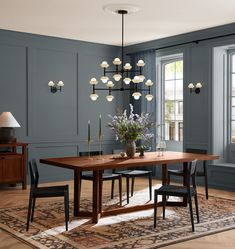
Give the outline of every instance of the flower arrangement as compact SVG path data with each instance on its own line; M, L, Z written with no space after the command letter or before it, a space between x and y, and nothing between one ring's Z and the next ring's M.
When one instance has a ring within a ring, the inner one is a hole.
M109 124L108 122L108 127L115 131L116 139L121 141L122 142L141 140L148 141L154 136L149 130L154 124L151 120L151 114L147 113L141 113L141 115L135 114L133 112L133 105L130 104L130 114L128 117L127 113L127 109L126 111L125 109L123 113L118 113L117 115L113 116L109 115L109 116L112 120Z

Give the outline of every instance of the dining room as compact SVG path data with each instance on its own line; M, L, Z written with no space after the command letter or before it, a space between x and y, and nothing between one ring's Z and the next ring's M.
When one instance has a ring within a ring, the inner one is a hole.
M174 2L129 0L123 2L111 1L31 1L1 0L0 5L0 209L0 248L180 248L233 248L235 229L235 114L235 23L233 11L235 4L232 0L218 2L207 0Z

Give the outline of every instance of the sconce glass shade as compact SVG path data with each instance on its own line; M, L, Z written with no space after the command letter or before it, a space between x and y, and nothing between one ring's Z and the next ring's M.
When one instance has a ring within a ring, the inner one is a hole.
M88 82L92 85L94 85L98 84L98 80L97 82L96 78L91 78L90 82Z
M131 80L131 78L124 78L124 80L123 80L125 84L128 84L126 85L130 84Z
M150 87L154 84L153 83L149 78L145 83L146 86Z
M92 101L96 101L99 96L98 95L98 94L93 93L95 94L90 94L90 97Z
M57 85L59 87L65 86L64 85L63 81L59 81Z
M101 68L108 68L109 66L109 64L105 61L104 61L100 64Z
M202 88L202 84L199 82L197 83L196 83L195 87L198 88Z
M139 92L135 92L131 95L133 96L135 100L139 100L142 94Z
M123 77L119 74L114 74L113 77L115 81L118 81Z
M55 86L55 83L53 81L49 81L48 84L49 87L51 87Z
M194 88L194 84L193 83L189 83L188 86L189 89L193 89Z
M129 64L131 63L126 63L124 67L125 70L129 70L133 67Z
M151 101L153 99L153 95L152 94L148 94L144 97L148 100L146 101Z
M113 61L113 64L116 65L121 65L122 62L121 61L119 58L115 58Z
M112 95L107 95L106 98L108 102L111 102L114 98L114 96Z
M106 85L107 87L112 88L114 85L112 81L108 81L108 83Z
M108 82L109 78L107 76L103 76L100 78L103 83L106 84Z
M145 63L141 58L137 63L136 65L140 67L146 66L145 65Z

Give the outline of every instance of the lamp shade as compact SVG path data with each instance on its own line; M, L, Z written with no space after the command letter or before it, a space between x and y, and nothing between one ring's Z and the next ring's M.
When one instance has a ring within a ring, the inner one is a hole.
M11 113L12 112L3 112L0 116L0 127L20 127L20 124L19 124Z

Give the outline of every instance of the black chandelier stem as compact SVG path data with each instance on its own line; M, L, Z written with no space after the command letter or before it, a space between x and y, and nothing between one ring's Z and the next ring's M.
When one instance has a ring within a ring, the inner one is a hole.
M122 89L124 89L124 81L123 83L124 70L123 65L124 67L124 14L128 14L124 11L122 11L121 15L122 13L122 49L121 53L123 54L121 56L122 60L121 58L122 63L121 65L122 69L121 67L122 82Z

